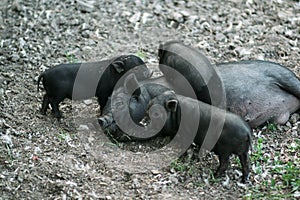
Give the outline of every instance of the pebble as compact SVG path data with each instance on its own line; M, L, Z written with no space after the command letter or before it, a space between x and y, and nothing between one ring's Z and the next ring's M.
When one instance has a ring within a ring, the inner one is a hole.
M134 24L138 22L141 16L141 12L138 12L136 13L129 18L129 22L133 23Z
M300 119L300 115L297 113L296 113L292 114L292 116L290 117L290 121L294 124L298 122Z
M174 12L172 18L173 19L178 22L181 23L184 21L183 16L182 14L178 12Z
M151 170L151 172L153 175L157 175L161 173L159 170Z
M222 33L217 33L215 37L217 41L225 41L226 40L226 36Z
M81 131L89 131L89 127L86 125L81 124L80 126L79 124L78 130Z
M26 42L22 37L20 38L19 39L19 47L22 48L23 48L26 43Z
M193 184L192 182L188 183L186 186L186 188L191 189L192 189L194 185Z
M156 14L159 14L157 15L161 14L161 13L163 9L161 5L160 4L156 4L156 5L153 12Z
M80 10L84 12L92 12L94 9L94 1L88 1L78 0L76 1L78 5Z
M17 53L13 53L11 56L11 60L14 62L17 62L20 58L20 57Z
M11 137L12 136L6 135L2 135L1 138L3 143L6 144L11 148L13 147L13 143Z
M173 176L172 176L168 178L170 179L169 180L174 184L178 184L178 182L179 182L177 178Z
M88 100L83 100L84 104L89 105L90 105L94 102L90 99L86 99Z
M150 21L151 21L151 19L153 16L149 13L143 13L143 15L141 21L144 25L145 24Z
M236 47L235 50L237 53L239 57L247 56L251 54L251 50L243 47Z

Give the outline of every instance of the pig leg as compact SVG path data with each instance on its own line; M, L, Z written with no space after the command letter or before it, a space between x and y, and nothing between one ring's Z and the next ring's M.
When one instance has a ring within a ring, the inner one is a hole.
M46 115L46 112L49 107L49 102L50 104L49 99L49 98L47 94L45 94L43 98L43 101L41 110L41 114Z
M217 156L219 157L219 160L220 164L214 176L216 178L218 178L222 176L227 168L228 168L229 162L229 158L230 154L226 153L224 154L223 152L222 155Z
M277 116L273 119L274 122L280 124L285 124L288 120L290 115L289 111L285 112L284 112Z
M249 157L248 152L244 152L243 154L239 155L240 162L242 166L242 173L243 171L242 182L245 183L246 183L247 180L249 175L250 170L249 161Z
M281 74L281 75L278 79L279 83L278 85L279 87L293 95L299 99L300 99L300 82L297 77L293 74L289 73L290 74Z
M50 102L52 107L52 111L55 117L56 117L59 121L62 116L59 110L59 103L63 100L57 99L51 99Z

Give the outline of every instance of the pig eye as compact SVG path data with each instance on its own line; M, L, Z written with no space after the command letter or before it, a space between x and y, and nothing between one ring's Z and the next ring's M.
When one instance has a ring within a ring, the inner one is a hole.
M115 105L116 109L117 108L123 107L124 103L122 102L116 102Z

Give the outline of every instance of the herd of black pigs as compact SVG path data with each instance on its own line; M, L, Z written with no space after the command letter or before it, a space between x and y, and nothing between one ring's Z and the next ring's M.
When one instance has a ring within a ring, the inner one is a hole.
M41 80L46 92L43 98L41 113L45 115L50 104L54 115L59 121L62 117L58 104L66 98L77 100L85 99L96 96L101 109L101 114L98 121L103 130L108 130L115 140L124 142L150 139L129 134L116 123L114 112L121 119L123 124L129 124L131 119L137 125L149 129L154 129L157 134L151 136L151 138L158 136L169 136L174 137L178 131L182 121L181 116L188 116L189 125L183 127L196 126L197 130L192 134L188 127L183 129L183 139L194 133L192 143L202 145L212 123L222 122L222 128L210 150L219 156L219 166L214 177L219 177L223 175L228 166L230 154L234 154L239 157L242 168L242 182L246 182L250 171L249 156L248 152L251 147L251 141L252 129L269 121L280 124L285 124L288 120L290 115L300 109L300 81L292 71L287 68L276 63L257 60L251 60L236 62L211 64L199 51L178 41L171 41L160 45L158 50L159 68L163 75L159 77L154 77L141 58L133 55L123 55L106 60L90 63L79 63L61 64L45 71L38 77L38 89ZM153 109L153 105L160 105L164 112ZM163 127L155 126L164 121ZM128 109L131 117L128 117Z

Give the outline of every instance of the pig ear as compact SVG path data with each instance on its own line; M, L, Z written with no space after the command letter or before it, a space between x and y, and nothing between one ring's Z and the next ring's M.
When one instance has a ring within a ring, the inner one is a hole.
M115 61L110 65L119 73L120 73L124 71L124 63L121 61Z
M135 74L132 73L130 74L125 78L124 83L124 87L125 91L127 94L131 94L132 95L135 91L135 94L140 95L141 91L140 90L139 82L138 82L136 77Z
M178 100L174 99L170 100L169 99L166 103L166 107L168 111L175 112L176 112L178 105Z

